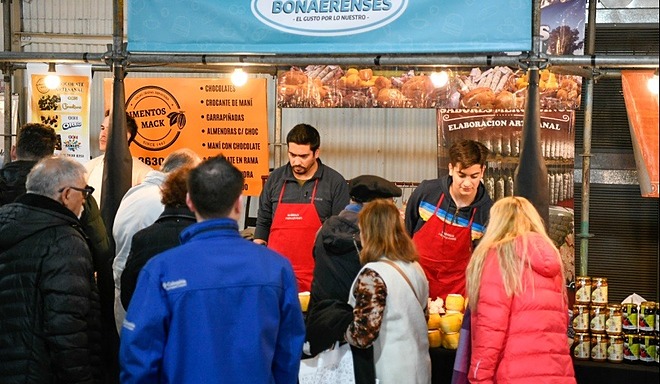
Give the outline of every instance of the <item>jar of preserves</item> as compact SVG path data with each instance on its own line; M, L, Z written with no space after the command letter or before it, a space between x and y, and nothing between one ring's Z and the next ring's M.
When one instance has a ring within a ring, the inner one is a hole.
M646 364L654 364L656 359L657 351L657 337L652 334L643 334L639 336L640 345L639 343L639 361Z
M588 306L589 305L575 304L573 308L573 328L575 332L588 332L589 328L590 314Z
M591 340L588 332L576 332L574 337L573 350L573 355L575 359L580 360L589 360L591 348L590 345Z
M609 362L616 363L620 363L623 361L624 345L623 335L608 335L607 359Z
M593 277L592 279L591 300L592 304L602 305L606 305L608 302L608 285L607 278Z
M590 311L590 324L589 328L591 333L598 334L605 334L606 312L606 307L598 305L592 305Z
M638 330L641 332L654 332L655 330L656 302L645 301L647 302L641 302L638 317Z
M624 333L624 346L623 353L624 361L628 363L637 363L639 359L639 355L640 341L638 333Z
M608 304L606 311L606 324L605 322L606 333L609 335L619 335L623 332L622 323L622 310L620 304Z
M623 303L622 306L622 326L624 333L636 333L638 324L638 308L636 304L632 303Z
M580 304L589 304L591 301L591 291L592 285L591 278L586 276L578 276L576 279L576 284L575 303Z
M607 360L607 344L608 340L606 335L602 334L594 334L591 338L591 360L603 362Z

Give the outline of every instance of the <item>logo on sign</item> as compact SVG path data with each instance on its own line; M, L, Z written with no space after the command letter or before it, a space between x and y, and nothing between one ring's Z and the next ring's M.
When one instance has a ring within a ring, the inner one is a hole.
M144 86L131 94L126 103L126 111L135 119L138 126L138 131L134 142L144 150L155 151L166 149L175 143L186 124L185 112L180 109L180 104L172 94L164 88L156 86Z
M358 34L383 27L391 23L404 13L408 4L408 0L362 0L358 1L346 0L252 0L251 9L254 16L263 23L280 31L293 34L311 36L337 36Z

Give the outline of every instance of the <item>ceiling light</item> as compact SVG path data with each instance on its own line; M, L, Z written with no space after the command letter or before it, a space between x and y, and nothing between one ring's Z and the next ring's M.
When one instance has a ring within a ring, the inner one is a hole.
M447 72L445 71L441 71L439 72L432 72L430 76L432 82L435 88L440 88L446 86L449 80L449 76Z
M47 88L51 90L57 89L60 85L60 77L56 74L55 63L49 63L48 70L48 75L45 77L44 82Z
M647 84L647 86L650 92L655 95L658 95L659 90L658 71L657 67L652 77L648 79Z
M242 68L236 68L232 74L231 76L231 80L234 85L239 87L244 86L248 79L248 76L246 72L244 72Z

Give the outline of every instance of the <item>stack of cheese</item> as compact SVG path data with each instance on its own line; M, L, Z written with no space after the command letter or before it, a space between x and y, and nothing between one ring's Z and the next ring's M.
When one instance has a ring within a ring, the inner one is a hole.
M429 299L429 319L428 323L430 347L437 347L441 346L447 349L456 349L458 345L463 317L463 312L466 306L466 300L459 294L449 294L445 303L440 297L433 300Z

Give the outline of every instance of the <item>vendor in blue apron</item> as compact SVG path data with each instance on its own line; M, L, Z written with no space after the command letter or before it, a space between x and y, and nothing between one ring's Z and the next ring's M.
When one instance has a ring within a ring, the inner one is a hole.
M429 284L429 294L431 299L441 298L445 301L448 294L460 294L465 296L465 271L476 243L484 234L491 207L493 203L486 190L482 181L486 167L489 150L481 143L471 140L462 140L453 144L449 150L448 175L437 179L423 181L413 192L407 202L405 217L405 225L415 244L420 257L419 262L425 271Z
M287 142L289 163L276 169L269 175L259 199L259 207L254 237L254 243L263 244L285 256L291 262L297 279L299 292L310 291L314 265L312 253L316 235L322 224L328 217L339 214L350 201L347 182L341 174L322 163L319 158L320 150L320 135L314 127L308 124L297 124L287 135Z

